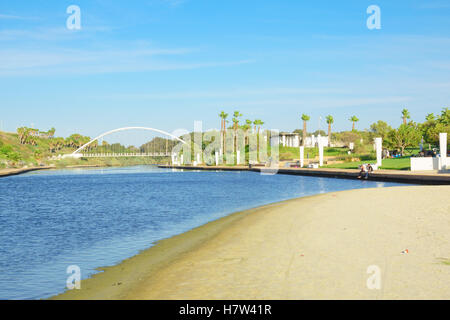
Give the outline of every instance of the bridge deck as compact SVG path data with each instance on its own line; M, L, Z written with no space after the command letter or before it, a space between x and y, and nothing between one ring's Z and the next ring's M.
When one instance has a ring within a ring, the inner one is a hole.
M93 158L117 157L169 157L172 155L169 153L85 153L81 154L82 157Z

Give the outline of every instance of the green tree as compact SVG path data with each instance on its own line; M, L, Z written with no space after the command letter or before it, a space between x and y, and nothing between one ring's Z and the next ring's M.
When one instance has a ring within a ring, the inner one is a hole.
M435 116L434 113L431 113L427 114L427 115L425 119L427 120L425 121L433 121L435 120Z
M242 127L245 133L245 144L248 144L248 132L252 127L253 121L248 119L246 119L246 123Z
M438 119L438 122L448 126L450 125L450 110L448 108L444 108L441 113L441 114Z
M392 130L392 127L388 125L385 121L379 120L377 122L372 124L370 127L370 131L372 134L372 136L373 138L380 137L383 139L383 143L385 143L386 140L390 131Z
M47 133L48 134L48 138L51 138L49 139L53 138L56 130L53 126Z
M221 132L225 130L225 119L227 118L228 114L223 111L219 114L219 116L221 119Z
M355 115L353 116L348 120L352 122L352 131L355 131L355 126L357 121L358 122L359 120Z
M332 144L331 143L331 127L334 122L334 120L333 116L329 115L326 117L326 121L328 125L328 145Z
M225 152L225 148L226 130L226 119L228 116L228 114L223 111L219 114L219 116L221 119L221 126L222 144L222 148L223 152Z
M239 118L243 116L242 115L239 111L235 111L233 114L233 119L232 117L233 124L234 134L234 150L237 150L237 130L239 127Z
M407 120L410 119L410 114L409 112L406 108L402 110L402 114L403 124L405 125L407 124Z
M259 136L261 127L264 123L262 120L258 119L257 119L253 122L255 125L255 126L257 129L258 136Z
M437 145L439 142L439 133L443 133L447 132L450 136L450 112L448 108L444 108L441 113L438 117L431 113L426 116L426 121L420 125L420 130L425 142L428 143Z
M421 133L417 124L413 122L411 122L407 124L402 124L398 129L394 129L390 131L388 135L391 145L396 148L400 150L403 155L405 148L418 145L420 141L421 137Z
M235 111L233 114L233 120L232 118L233 123L233 127L235 131L238 129L239 125L239 118L243 116L242 115L239 111Z
M310 119L310 116L306 115L307 114L302 114L301 118L303 122L303 130L302 141L302 145L304 146L306 142L307 128L307 121L311 120Z

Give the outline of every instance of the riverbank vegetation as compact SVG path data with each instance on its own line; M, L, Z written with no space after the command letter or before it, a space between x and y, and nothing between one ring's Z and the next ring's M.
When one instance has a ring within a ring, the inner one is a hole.
M57 167L76 166L121 166L151 164L164 164L168 163L168 157L161 156L157 157L103 157L61 158L57 156L71 153L86 143L90 141L90 137L85 136L78 134L73 134L66 138L58 137L54 137L55 129L53 128L48 131L41 131L37 129L22 127L17 129L17 133L0 132L0 168L13 168L30 167L54 165ZM100 147L96 141L87 147L85 152L101 152L106 153L112 150L119 153L127 153L150 152L153 150L160 150L164 147L172 148L175 143L174 141L157 137L138 148L131 146L127 147L120 144L108 144L105 140Z
M439 132L446 132L450 137L450 109L444 108L438 116L431 113L427 115L424 122L418 123L410 120L411 116L407 108L401 111L402 124L396 129L381 120L374 122L369 129L361 130L356 129L359 118L355 115L348 119L351 123L351 131L333 132L332 128L335 118L331 115L327 115L328 133L319 130L308 134L307 125L310 115L303 114L298 118L302 128L293 131L299 135L300 144L304 144L308 136L328 136L329 145L323 149L326 160L326 166L340 168L355 168L362 162L376 160L374 138L379 137L383 138L383 148L399 156L395 159L387 159L382 167L386 169L409 169L409 157L420 152L419 143L425 151L439 146ZM84 165L112 166L166 163L170 162L169 154L178 143L176 140L156 137L140 146L125 146L119 143L110 144L106 141L94 141L83 149L83 155L102 154L153 153L153 157L101 157L61 158L61 155L70 154L90 141L90 137L75 133L65 138L55 136L55 128L44 131L35 128L21 127L14 133L0 132L0 168L10 168L54 165L58 167ZM244 154L245 164L249 164L249 133L264 133L267 137L263 143L267 143L268 156L271 156L270 139L271 132L263 128L264 122L260 119L242 119L243 115L238 110L232 113L231 124L228 118L228 113L222 111L219 116L221 122L220 131L216 132L220 140L219 144L225 158L230 155L225 143L230 138L233 151L237 149L238 142L236 137L239 130L245 134L244 143L245 147ZM191 162L195 161L195 154L207 150L209 146L216 138L207 137L204 132L201 147L195 144L195 132L190 133L192 155ZM279 161L293 161L299 159L299 149L294 147L279 146ZM305 147L305 160L313 161L318 160L318 147ZM256 143L258 151L263 142L258 138ZM268 159L259 160L264 163Z

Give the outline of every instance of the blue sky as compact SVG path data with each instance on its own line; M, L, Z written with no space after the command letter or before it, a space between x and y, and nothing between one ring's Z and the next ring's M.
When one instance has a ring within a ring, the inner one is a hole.
M327 128L323 118L329 114L335 116L335 130L351 129L349 117L354 114L360 118L359 128L368 128L374 120L382 119L394 126L399 126L401 108L409 108L414 121L422 121L428 112L438 113L450 104L450 2L433 0L363 1L235 0L219 1L206 0L86 1L1 1L0 8L0 125L3 130L12 131L23 125L45 129L55 126L58 135L65 136L76 131L91 136L119 127L136 125L154 127L171 132L178 128L193 129L193 120L202 120L206 129L220 126L218 114L222 109L231 114L235 110L241 111L246 119L263 119L267 128L291 130L301 127L300 115L305 112L311 116L310 129ZM81 30L67 30L66 25L66 8L73 3L81 8ZM367 7L373 3L381 8L381 30L370 30L366 27Z

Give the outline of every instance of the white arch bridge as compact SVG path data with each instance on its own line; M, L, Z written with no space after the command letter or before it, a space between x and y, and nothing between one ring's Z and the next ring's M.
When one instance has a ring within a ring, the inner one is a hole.
M161 134L174 140L186 144L186 142L174 135L165 131L153 128L147 127L124 127L105 132L86 143L70 154L64 155L63 157L81 158L82 157L167 157L172 155L172 152L167 150L164 152L159 151L159 152L154 151L152 152L136 152L132 153L128 152L82 152L84 151L95 142L111 134L123 131L136 130L140 130L149 131Z

